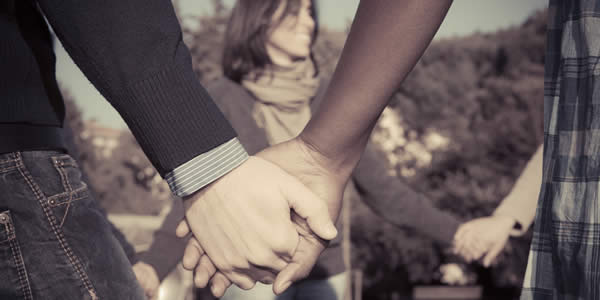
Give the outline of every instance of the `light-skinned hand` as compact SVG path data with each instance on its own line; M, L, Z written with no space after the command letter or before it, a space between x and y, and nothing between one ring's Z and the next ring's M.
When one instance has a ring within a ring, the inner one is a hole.
M268 274L278 272L288 265L299 244L299 235L289 213L293 211L307 221L314 233L322 239L329 240L335 237L337 232L329 215L326 204L299 181L276 165L258 156L253 156L229 173L211 184L185 201L186 215L185 221L178 228L178 235L190 229L196 241L189 243L184 256L184 266L188 269L198 269L191 262L201 263L201 269L209 268L211 264L221 274L217 279L223 276L243 289L251 289L257 280L261 280ZM195 283L203 283L206 279L201 272L196 271ZM201 258L204 253L211 259Z
M138 262L132 266L133 271L139 283L143 289L147 298L150 299L154 299L158 294L158 290L160 283L158 276L154 268L150 265L146 263L142 262Z
M314 193L326 201L331 218L336 221L341 207L344 188L350 176L352 168L339 169L332 159L326 157L300 137L268 148L262 151L257 155L276 164L290 174L297 178ZM326 247L328 243L313 232L304 218L292 217L300 238L297 249L289 264L278 274L273 284L273 291L277 294L281 294L293 283L305 278L309 274L321 253Z
M298 179L321 198L326 200L332 219L336 219L339 212L344 187L350 174L350 171L338 171L327 163L327 159L319 155L318 151L313 150L300 139L295 139L288 142L276 145L264 150L256 155L277 165ZM294 211L292 218L296 231L300 238L297 248L288 264L279 274L277 270L266 270L256 279L264 283L274 283L273 289L276 294L281 294L293 283L306 277L316 262L318 257L327 245L327 241L315 233L310 220L305 217L306 213ZM226 289L232 283L224 273L214 266L210 264L211 260L204 252L197 242L192 237L186 250L188 260L184 260L184 266L189 269L196 268L195 282L197 286L205 286L210 280L211 290L216 297L222 296ZM183 238L188 232L187 225L183 222L178 226L177 235Z
M457 253L466 256L472 255L476 259L483 256L483 265L488 268L503 249L507 242L511 231L517 221L513 218L508 216L494 215L488 217L478 218L465 223L460 226L455 235L455 248Z

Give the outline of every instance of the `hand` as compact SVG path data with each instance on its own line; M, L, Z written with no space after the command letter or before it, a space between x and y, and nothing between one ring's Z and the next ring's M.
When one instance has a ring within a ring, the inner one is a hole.
M313 150L298 138L288 142L271 147L257 154L257 156L273 162L297 178L319 196L327 201L330 214L334 220L339 212L344 187L349 176L350 172L332 172L335 168L329 166L326 159ZM278 276L276 272L265 273L261 283L272 283L276 275L277 279L273 287L275 293L280 294L284 291L294 282L306 277L314 265L321 252L325 249L327 242L315 235L306 219L295 213L291 215L300 238L299 243L290 263ZM212 293L217 297L222 296L226 289L231 283L223 274L216 269L197 242L192 237L186 249L186 257L190 260L184 260L184 266L189 269L196 266L195 284L199 287L205 287L210 280ZM189 231L183 221L178 228L177 235L183 238Z
M509 237L510 233L516 222L514 218L506 216L491 216L472 220L461 225L455 235L455 245L456 251L463 256L470 252L477 259L484 255L483 265L488 268L504 247Z
M294 282L306 277L309 273L321 253L327 247L327 241L314 236L308 225L304 219L294 213L292 219L296 225L301 238L290 267L286 268L287 276L284 272L283 278L280 284L273 287L276 294L281 294ZM205 288L210 281L212 295L218 298L222 297L227 289L232 283L222 272L218 271L210 259L204 252L195 238L191 237L186 246L183 263L184 268L190 270L194 269L194 283L197 288ZM271 271L265 271L264 276L259 281L265 284L269 284L273 283L278 273ZM189 230L185 222L181 222L177 229L177 235L182 237L188 234Z
M152 300L157 294L160 283L158 276L156 272L152 266L143 262L138 262L132 267L137 279L144 291L147 298Z
M296 138L289 141L272 146L258 153L258 156L274 163L290 174L297 178L307 187L318 196L327 202L331 219L336 220L341 207L344 188L351 173L352 169L339 170L331 163L329 159L321 154L300 138ZM273 286L274 293L281 294L293 283L304 278L309 274L321 253L327 247L327 241L320 238L311 229L310 222L294 214L292 218L300 238L297 249L290 262L277 276Z
M205 288L211 281L211 293L217 298L222 297L226 290L232 283L224 274L217 270L214 264L206 254L196 239L192 236L189 240L184 252L183 263L184 268L190 270L194 270L194 285L198 288ZM182 237L186 236L190 232L186 222L184 221L179 224L176 230L177 236ZM274 279L276 275L269 275ZM262 282L266 284L270 282Z
M230 281L243 289L251 289L256 282L269 274L282 270L295 253L299 237L290 215L290 209L304 218L319 237L328 240L334 238L337 232L329 216L325 203L297 180L275 165L258 157L250 157L247 161L185 201L186 211L186 220L178 227L178 233L185 232L188 225L196 240L196 248L199 263L203 254L207 254L213 266ZM189 269L190 264L183 265Z

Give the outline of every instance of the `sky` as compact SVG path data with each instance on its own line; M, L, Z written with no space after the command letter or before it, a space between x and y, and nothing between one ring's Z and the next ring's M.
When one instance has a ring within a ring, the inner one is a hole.
M464 36L479 32L492 32L512 26L519 25L534 12L546 8L549 0L455 0L437 34L435 39ZM56 47L57 63L57 77L60 84L72 95L82 111L84 120L96 119L100 125L113 128L127 128L118 114L96 90L74 64L58 42ZM359 0L318 0L317 4L320 25L333 29L345 30L350 23L356 11ZM193 16L210 14L212 7L212 1L206 0L176 0L184 16ZM236 0L224 0L226 5L231 6Z

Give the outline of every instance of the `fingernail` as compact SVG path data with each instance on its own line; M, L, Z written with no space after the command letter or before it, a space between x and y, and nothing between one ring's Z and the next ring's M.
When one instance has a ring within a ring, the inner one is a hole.
M216 286L219 284L213 284L211 287L211 291L214 296L217 297L221 294L217 292L220 292L220 287Z
M202 272L198 272L195 277L195 281L196 287L201 288L207 287L206 286L207 279L206 281L205 279L206 277L204 273Z
M338 232L336 228L334 228L336 227L330 224L328 227L327 231L326 229L328 235L333 237L332 238L334 238L336 235L337 237Z

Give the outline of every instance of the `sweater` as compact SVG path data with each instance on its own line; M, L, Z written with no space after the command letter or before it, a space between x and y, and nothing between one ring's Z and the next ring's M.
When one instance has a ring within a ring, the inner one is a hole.
M64 0L2 0L0 4L0 89L0 153L19 151L53 149L65 149L62 137L65 108L55 77L55 57L48 22L73 60L95 87L120 113L149 159L163 177L178 166L235 138L236 134L199 82L193 71L190 54L182 39L181 31L170 0L92 0L86 1Z

